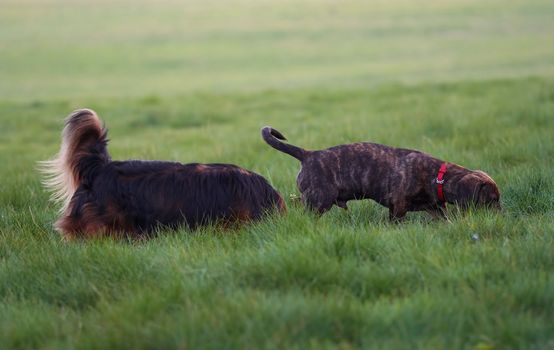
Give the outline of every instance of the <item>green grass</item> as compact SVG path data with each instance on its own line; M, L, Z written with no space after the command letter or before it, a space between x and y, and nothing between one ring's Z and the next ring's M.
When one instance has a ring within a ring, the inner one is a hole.
M141 97L148 94L188 93L199 90L211 90L228 92L327 86L335 88L373 86L393 81L407 83L514 77L533 75L554 74L554 46L552 42L554 7L551 0L480 1L476 0L429 0L424 3L405 0L347 1L260 1L236 0L221 2L190 0L184 3L174 0L155 1L141 0L135 1L3 0L0 16L0 96L13 99L125 96Z
M239 3L221 6L191 2L185 12L177 2L126 4L97 1L96 8L80 2L5 2L0 13L0 48L0 77L0 348L190 348L323 348L458 349L554 348L554 89L551 5L545 1L514 2L432 1L422 7L408 2L347 3ZM63 117L76 107L93 107L110 127L110 151L114 160L131 158L236 163L266 176L285 197L296 192L297 161L268 147L260 138L259 127L272 124L295 144L314 149L349 142L366 140L423 150L443 159L489 172L501 188L504 211L473 210L461 214L452 206L450 222L432 221L424 214L410 213L404 224L389 224L386 209L370 201L352 203L348 212L335 208L320 219L291 204L287 216L269 218L233 232L209 228L193 232L164 232L152 240L138 242L112 241L63 242L51 226L57 213L41 186L35 163L57 153Z

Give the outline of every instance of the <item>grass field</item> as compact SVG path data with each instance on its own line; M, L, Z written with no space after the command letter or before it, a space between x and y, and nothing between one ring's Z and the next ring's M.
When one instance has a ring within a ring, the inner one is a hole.
M345 2L186 2L134 2L3 1L0 17L0 348L106 348L255 349L259 348L554 349L554 11L550 1L430 1L422 5L407 1ZM386 210L371 201L352 203L348 212L336 208L319 219L290 204L288 215L268 219L231 232L208 228L194 232L166 232L147 242L111 241L63 242L51 226L57 213L41 186L35 163L57 153L63 117L78 106L94 108L110 127L110 151L114 160L131 158L236 163L266 176L286 197L294 193L299 162L266 146L259 137L260 126L271 125L282 131L293 143L311 149L362 140L420 149L452 162L487 171L497 181L503 196L501 213L478 210L460 213L451 207L450 222L434 222L423 214L411 213L403 224L389 224Z

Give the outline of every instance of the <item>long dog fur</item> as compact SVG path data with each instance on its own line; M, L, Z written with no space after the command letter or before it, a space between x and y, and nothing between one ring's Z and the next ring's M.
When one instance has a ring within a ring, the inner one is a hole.
M89 109L81 109L72 113L67 117L62 134L62 142L59 154L53 159L39 163L45 177L44 184L52 193L52 200L60 205L61 216L54 226L68 238L108 235L124 235L141 236L151 233L158 227L173 227L186 226L192 228L212 222L234 223L259 219L264 213L275 210L284 211L286 207L281 196L262 176L231 164L182 164L177 162L132 160L126 161L112 161L107 149L107 131L96 113Z

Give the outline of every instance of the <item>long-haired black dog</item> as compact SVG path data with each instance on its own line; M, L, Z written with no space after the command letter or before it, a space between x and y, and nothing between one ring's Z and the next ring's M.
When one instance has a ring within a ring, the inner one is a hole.
M62 203L61 216L54 226L67 238L109 235L113 236L128 235L139 237L149 234L159 227L175 228L182 226L192 228L209 223L221 223L225 225L259 219L264 213L272 211L284 211L286 207L280 194L260 175L230 164L182 164L177 162L132 160L126 161L112 161L107 150L107 132L94 110L82 109L74 112L67 117L62 135L61 151L55 159L42 162L41 169L46 176L45 186L53 192L52 200Z

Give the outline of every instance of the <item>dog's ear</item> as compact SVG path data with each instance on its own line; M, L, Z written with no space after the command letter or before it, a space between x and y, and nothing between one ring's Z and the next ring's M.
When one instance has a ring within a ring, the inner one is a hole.
M480 187L481 183L478 178L478 177L471 173L465 175L458 181L457 185L456 198L456 202L459 206L464 207L468 207L471 203L475 203L475 199L476 199L479 192Z
M479 172L466 174L458 183L457 194L457 202L459 206L466 207L472 203L476 205L485 205L500 209L500 196L499 191L495 183L488 175L484 176Z
M477 197L477 204L491 207L497 209L501 209L500 202L500 194L498 189L495 183L487 181L480 186L479 191Z

